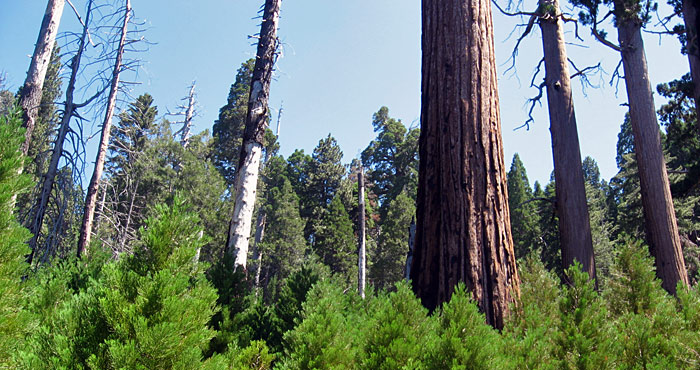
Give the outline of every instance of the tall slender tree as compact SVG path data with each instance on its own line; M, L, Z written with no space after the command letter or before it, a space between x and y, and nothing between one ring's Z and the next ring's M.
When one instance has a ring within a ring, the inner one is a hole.
M457 283L463 281L486 316L487 323L501 328L510 305L519 294L519 283L511 234L501 133L490 2L485 0L423 0L422 5L422 90L419 179L418 188L416 242L411 273L414 290L426 307L432 310L449 299Z
M46 9L37 41L26 79L20 93L20 104L24 111L25 142L22 147L23 154L27 156L40 105L45 77L50 63L61 18L65 4L65 0L49 0Z
M120 39L115 60L110 89L105 116L102 127L101 137L92 177L89 184L84 207L83 217L77 251L78 258L87 252L91 238L92 228L97 202L98 189L103 172L111 134L112 120L116 104L120 81L120 74L122 71L122 61L127 39L126 40L128 26L131 15L131 0L125 0L124 15Z
M545 70L545 81L549 111L556 190L556 205L559 218L559 233L561 240L563 270L578 261L593 280L596 278L595 264L588 207L581 161L580 148L576 124L562 21L562 16L558 0L540 0L538 9L539 17L539 24L542 34Z
M260 36L258 44L257 54L251 82L251 88L246 121L246 125L236 178L235 195L236 197L227 245L227 251L235 256L235 266L246 269L250 233L255 200L258 176L263 147L265 131L267 127L269 91L276 57L278 44L277 33L281 0L266 0L263 12Z
M691 74L694 85L693 90L693 95L695 102L696 112L700 110L700 35L699 31L700 23L700 3L696 0L682 0L682 10L685 28L685 51L688 56ZM698 128L700 128L700 123L698 123Z

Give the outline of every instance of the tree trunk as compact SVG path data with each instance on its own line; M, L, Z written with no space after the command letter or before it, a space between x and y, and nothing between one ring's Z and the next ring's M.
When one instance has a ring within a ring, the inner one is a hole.
M358 220L359 224L358 249L358 290L360 295L364 300L365 296L366 274L366 252L365 217L364 173L361 167L358 173L358 192L359 216Z
M691 76L694 86L693 92L695 101L696 112L700 112L700 87L700 40L699 36L700 16L700 3L696 0L683 0L683 5L682 9L686 31L687 42L686 46L690 67ZM698 120L698 125L700 129L700 120Z
M276 57L277 43L277 29L281 0L266 0L263 15L255 65L252 78L246 123L236 179L235 193L236 197L231 226L227 243L227 250L235 256L235 263L236 268L246 269L247 257L252 217L256 196L256 190L263 145L264 133L267 126L269 91Z
M26 156L28 152L42 96L43 85L50 61L63 10L65 4L65 0L49 0L46 9L37 41L26 79L22 88L19 102L23 109L23 125L26 129L25 136L25 141L22 146L22 152Z
M84 207L84 215L80 233L77 254L79 258L88 253L87 249L90 242L99 186L100 181L103 173L105 161L111 134L112 120L116 103L122 66L122 59L126 43L127 29L131 13L131 4L130 0L126 0L123 24L121 31L121 36L113 71L111 84L106 111L93 173L91 180L89 184Z
M409 229L409 233L408 246L409 248L407 253L405 269L405 278L408 282L410 279L411 274L410 274L413 257L414 248L415 242L415 238L416 228L415 217L413 217L410 224Z
M589 216L574 108L561 17L558 0L540 0L539 9L548 9L546 13L540 14L539 21L542 35L545 69L545 80L548 104L556 189L556 205L559 218L559 228L561 244L562 264L565 269L577 260L592 279L596 280L596 273Z
M491 12L489 0L422 0L422 91L419 183L418 188L416 242L411 273L414 290L428 309L433 310L449 299L457 283L464 282L489 323L501 329L510 305L519 294L519 283L510 228L506 181L501 134Z
M255 290L257 296L257 292L260 287L260 276L261 272L262 264L263 253L261 249L261 244L264 238L265 229L266 225L266 215L263 209L260 209L258 215L256 231L255 236L255 241L253 253L253 260L256 261L256 266L254 284Z
M677 282L681 281L688 286L688 279L680 244L680 241L660 139L660 132L657 120L650 83L648 77L647 63L641 33L641 22L635 17L627 17L623 18L618 16L618 36L621 50L630 115L634 138L635 150L639 175L646 234L651 253L656 258L657 275L662 281L662 285L670 294L675 294ZM616 10L623 5L617 0L615 4Z
M82 56L87 40L88 27L92 10L93 2L89 0L85 22L76 55L71 60L71 73L66 91L66 99L64 103L64 110L56 139L52 151L52 155L46 175L43 177L43 181L37 205L31 221L30 232L34 235L30 240L29 244L32 251L27 259L30 265L38 248L38 238L42 228L45 214L53 187L58 169L59 162L63 152L63 145L70 127L70 122L73 117L76 107L73 94Z
M181 145L186 149L189 143L192 121L194 116L195 98L195 83L193 82L191 86L190 91L188 97L188 104L185 113L185 119L183 127L181 134Z

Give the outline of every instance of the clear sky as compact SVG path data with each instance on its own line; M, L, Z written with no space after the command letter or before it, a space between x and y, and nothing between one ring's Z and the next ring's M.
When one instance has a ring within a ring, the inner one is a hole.
M420 113L420 0L360 0L350 1L305 0L283 1L279 34L285 48L271 89L271 109L283 108L281 136L282 154L288 155L297 147L309 152L330 132L338 141L348 162L362 151L373 137L371 117L382 105L388 106L393 117L399 118L407 125L418 125ZM237 68L255 53L254 39L247 37L259 31L259 20L254 18L263 1L241 0L216 1L212 0L131 0L136 16L146 23L145 37L152 43L148 51L137 55L144 62L132 94L151 93L161 112L175 111L192 81L196 79L200 115L196 118L195 131L210 129L226 99ZM552 168L549 125L545 98L535 112L536 120L529 130L513 130L527 119L526 99L537 94L529 85L531 75L541 56L542 48L537 27L521 45L516 72L505 73L514 43L521 28L512 33L514 26L527 20L504 17L494 8L497 62L499 66L499 90L504 144L507 166L516 151L521 154L531 181L547 182ZM594 42L585 28L579 27L583 42L574 39L573 26L567 25L570 57L580 68L601 62L606 74L592 79L602 87L583 91L575 81L574 99L583 156L589 155L598 161L603 177L607 179L615 174L615 146L618 131L626 109L620 105L627 102L622 80L617 91L607 83L620 57L615 52ZM6 73L8 86L14 91L23 82L47 0L2 1L0 15L0 71ZM652 86L679 77L688 71L688 61L679 51L677 39L647 34L645 40ZM76 30L75 15L66 5L61 30ZM84 0L74 0L76 7L82 12ZM617 39L613 28L608 27L611 39ZM88 161L94 161L94 151L89 151ZM657 108L663 100L656 96Z

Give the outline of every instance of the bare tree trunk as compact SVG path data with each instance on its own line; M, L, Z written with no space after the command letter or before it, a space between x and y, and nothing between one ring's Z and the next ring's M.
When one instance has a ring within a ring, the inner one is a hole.
M192 121L194 116L195 100L195 83L193 82L190 88L190 91L188 97L188 104L185 113L185 119L183 127L181 134L181 144L186 149L189 143Z
M71 60L71 73L66 91L66 99L64 103L64 110L57 137L53 147L51 160L46 174L43 178L39 200L32 218L30 226L30 230L33 236L30 240L29 245L32 250L27 261L31 264L38 247L37 243L43 224L44 218L49 200L53 187L58 169L59 162L63 152L63 145L70 127L70 122L73 117L76 107L73 94L82 56L87 40L88 27L92 10L93 2L89 1L81 38L79 42L79 46L75 56Z
M45 77L49 66L54 45L65 3L65 0L49 0L46 9L30 66L20 95L19 102L23 109L24 128L26 128L25 137L25 141L22 147L22 152L26 156L28 152L41 100Z
M116 103L122 66L122 61L126 40L128 24L130 19L131 11L131 4L130 0L126 0L125 3L123 24L121 31L121 35L113 71L111 84L104 121L93 173L91 180L89 184L84 207L84 215L80 233L77 254L79 258L88 253L87 249L89 246L91 236L99 185L104 169L105 161L111 134L112 120Z
M236 197L232 219L232 226L229 231L227 250L235 256L235 267L246 270L248 248L252 217L256 196L257 184L265 130L267 126L269 91L276 57L277 43L277 29L281 0L266 0L264 9L255 65L251 82L251 88L245 130L236 179L235 193Z
M253 253L253 258L256 262L255 269L255 277L254 284L256 295L260 287L260 278L262 266L262 259L264 254L261 248L261 244L264 238L265 229L266 225L266 215L263 210L260 210L258 216L256 231L255 236L255 241Z
M409 236L408 243L409 249L407 253L405 269L405 278L407 281L410 280L413 257L415 242L416 225L415 220L415 216L411 221L409 228Z
M433 310L449 299L457 283L464 282L489 323L501 329L510 305L519 294L519 284L510 226L504 158L502 145L490 2L486 0L422 0L422 91L419 182L418 187L416 242L411 273L414 290L428 309Z
M363 169L361 166L358 173L358 192L359 216L358 220L359 224L358 251L358 290L360 295L364 300L365 296L366 274L366 248L365 215L365 207L364 176Z
M694 86L693 92L695 101L696 112L700 112L700 80L700 36L698 27L700 27L700 3L696 0L683 0L682 6L684 20L686 31L686 46L690 67L691 76ZM697 121L698 126L700 129L700 120Z
M679 280L688 286L688 279L680 244L679 236L660 139L660 135L648 73L644 47L641 34L641 21L636 17L618 17L618 35L621 51L635 147L635 153L638 165L646 234L651 253L656 259L657 275L662 281L662 287L674 295ZM615 0L615 8L617 15L625 4L620 0Z
M577 260L592 279L596 280L596 274L589 215L580 152L580 148L573 102L561 16L558 0L540 0L539 9L546 9L546 13L540 14L539 21L542 35L545 69L545 80L548 104L556 189L556 205L559 218L559 227L563 268L567 268Z

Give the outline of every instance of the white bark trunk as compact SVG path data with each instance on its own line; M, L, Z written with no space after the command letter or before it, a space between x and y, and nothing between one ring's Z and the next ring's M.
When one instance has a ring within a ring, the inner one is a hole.
M256 190L262 153L265 130L268 126L267 120L269 92L277 49L277 29L281 0L266 0L262 20L260 36L258 44L256 61L251 82L251 89L246 120L246 125L236 178L236 185L235 189L236 199L227 244L227 251L235 256L235 268L241 268L246 271L247 256L252 218L256 196Z
M185 114L185 119L184 124L181 135L181 144L186 149L189 143L192 121L194 116L195 98L195 83L193 82L191 86L190 91L188 97L188 103L187 108Z
M236 198L233 217L233 223L230 230L229 241L230 246L229 250L235 257L235 266L239 266L245 269L247 265L247 257L252 220L256 197L257 183L259 174L260 162L262 155L262 147L261 143L251 142L245 144L248 155L243 164L239 169L236 181Z
M42 94L46 74L49 66L54 45L65 3L65 0L49 0L47 6L34 52L20 98L20 104L24 111L25 142L22 147L23 154L27 155L30 144L32 133L34 129Z
M365 223L365 212L364 179L363 169L361 167L358 173L359 212L359 242L358 265L358 290L360 295L364 300L365 296L366 276L366 246Z

